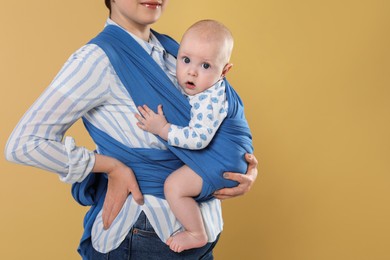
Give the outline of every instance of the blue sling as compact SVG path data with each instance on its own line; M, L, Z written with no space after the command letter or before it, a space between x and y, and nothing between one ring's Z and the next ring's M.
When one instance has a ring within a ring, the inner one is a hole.
M223 178L221 173L228 171L245 173L248 165L244 159L244 154L253 152L251 133L244 115L243 105L240 98L226 80L226 94L229 105L227 117L221 125L209 146L201 150L187 150L167 145L168 150L137 148L130 148L122 144L97 128L83 118L85 126L102 154L116 158L132 168L134 172L141 190L142 194L150 194L160 198L164 198L163 187L166 177L172 172L185 164L195 171L214 190L226 187L235 187L237 183ZM190 106L186 98L178 91L162 69L127 32L116 26L109 25L95 38L89 42L97 45L105 52L123 84L126 88L137 106L146 104L155 111L159 103L163 105L165 115L169 123L183 126L188 125L190 118ZM107 178L102 174L90 174L85 180L72 186L72 194L76 201L82 205L92 206L86 215L84 221L84 230L79 249L80 253L86 249L85 243L90 243L90 237L92 225L103 204L107 187ZM171 38L153 31L153 33L168 52L176 57L179 45ZM213 198L211 194L203 194L195 199L200 202Z

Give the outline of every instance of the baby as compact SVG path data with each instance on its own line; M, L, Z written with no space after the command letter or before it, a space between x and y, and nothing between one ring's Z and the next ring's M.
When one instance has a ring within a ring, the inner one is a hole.
M157 114L145 105L137 107L141 115L136 114L138 121L138 126L142 129L158 135L171 145L187 149L202 149L208 146L227 114L228 108L228 102L226 98L224 77L233 65L229 62L233 46L233 38L229 30L219 22L211 20L202 20L191 26L183 36L178 53L176 70L177 82L188 97L191 107L191 119L187 127L179 126L168 123L163 113L162 106L158 105ZM169 175L164 184L164 194L174 214L183 226L185 230L171 236L167 241L167 245L175 252L180 252L187 249L201 247L207 243L208 239L198 205L194 198L199 195L205 182L199 175L186 165ZM237 160L235 157L230 159Z

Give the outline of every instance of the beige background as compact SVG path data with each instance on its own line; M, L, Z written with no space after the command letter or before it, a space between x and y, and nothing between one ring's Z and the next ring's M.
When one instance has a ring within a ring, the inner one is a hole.
M201 18L211 18L219 20L231 28L236 40L233 58L234 67L229 78L246 104L246 111L254 136L255 153L260 162L260 176L250 193L246 196L223 202L225 229L215 253L217 259L311 260L390 259L390 82L390 2L385 0L335 1L290 0L208 1L171 0L165 15L154 28L177 39L190 24ZM0 12L1 39L0 44L1 129L0 147L4 147L7 138L23 113L50 82L70 54L101 30L107 15L103 0L2 1ZM79 259L76 249L82 230L82 218L86 209L79 206L71 199L69 186L60 182L55 175L43 171L9 163L1 155L0 222L0 259ZM70 132L80 144L94 148L79 123Z

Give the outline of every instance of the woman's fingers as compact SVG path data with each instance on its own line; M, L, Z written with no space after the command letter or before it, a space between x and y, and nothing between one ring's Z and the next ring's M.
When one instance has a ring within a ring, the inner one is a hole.
M114 220L119 213L123 206L129 194L125 191L116 191L112 189L108 188L106 196L103 207L103 215L102 213L103 223L104 229L108 229L111 225Z
M257 177L258 172L257 168L258 162L256 158L253 154L246 154L245 157L248 163L248 168L246 174L243 174L231 172L225 172L223 176L227 179L235 181L239 183L238 186L231 188L227 188L221 189L215 192L214 196L219 199L227 199L242 195L243 195L249 191L254 183Z
M131 171L131 175L129 176L130 184L128 187L129 188L129 192L132 194L133 198L136 202L137 204L142 205L144 204L144 198L140 190L138 183L132 170Z
M129 194L132 193L134 199L139 205L143 205L143 196L140 190L136 179L134 173L131 169L124 165L120 164L120 166L114 169L108 173L108 184L107 191L105 199L103 206L103 211L102 216L104 229L108 229L117 216L121 210Z
M256 158L253 154L248 154L248 152L245 156L247 163L248 161L248 166L247 175L249 175L256 179L258 173L257 166L258 166L258 162Z

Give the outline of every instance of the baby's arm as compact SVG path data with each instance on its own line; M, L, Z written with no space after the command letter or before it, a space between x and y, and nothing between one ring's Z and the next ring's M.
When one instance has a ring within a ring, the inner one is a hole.
M157 109L157 114L146 105L142 106L138 106L138 109L141 115L135 113L135 115L138 120L137 126L146 131L158 135L165 140L171 145L187 149L203 149L208 145L215 133L216 129L212 129L210 125L203 124L204 122L190 120L190 126L184 127L175 125L168 123L163 113L162 107L160 104Z
M168 138L168 134L171 124L167 122L167 121L163 113L162 106L163 105L159 105L157 109L157 114L146 105L142 105L144 106L138 106L138 109L142 116L138 115L140 114L135 114L135 115L138 120L137 126L144 130L152 133L158 135L165 140L169 139Z
M209 145L220 125L227 115L227 104L225 103L224 88L218 98L214 97L211 95L200 94L189 103L192 105L191 112L191 118L188 126L184 127L168 123L163 113L162 107L160 104L157 109L157 114L146 105L140 106L138 108L141 115L135 114L138 121L137 125L144 130L152 133L158 135L169 143L170 145L187 149L196 150L203 149Z
M198 150L203 149L208 146L227 114L227 104L224 88L213 88L192 97L190 101L191 109L191 118L187 126L180 126L168 123L164 115L161 104L157 107L157 114L146 105L137 107L141 115L136 114L138 121L137 126L144 130L160 136L162 138L167 141L169 145L180 147L185 149Z
M193 150L198 150L206 148L209 144L213 138L219 126L219 123L214 126L207 123L209 122L204 122L198 121L191 119L189 126L183 127L175 125L171 125L168 136L168 141L170 145Z
M188 126L184 127L173 125L171 125L168 135L168 141L170 145L193 150L205 149L210 143L227 114L227 105L224 88L213 88L190 98L191 112L191 117Z

